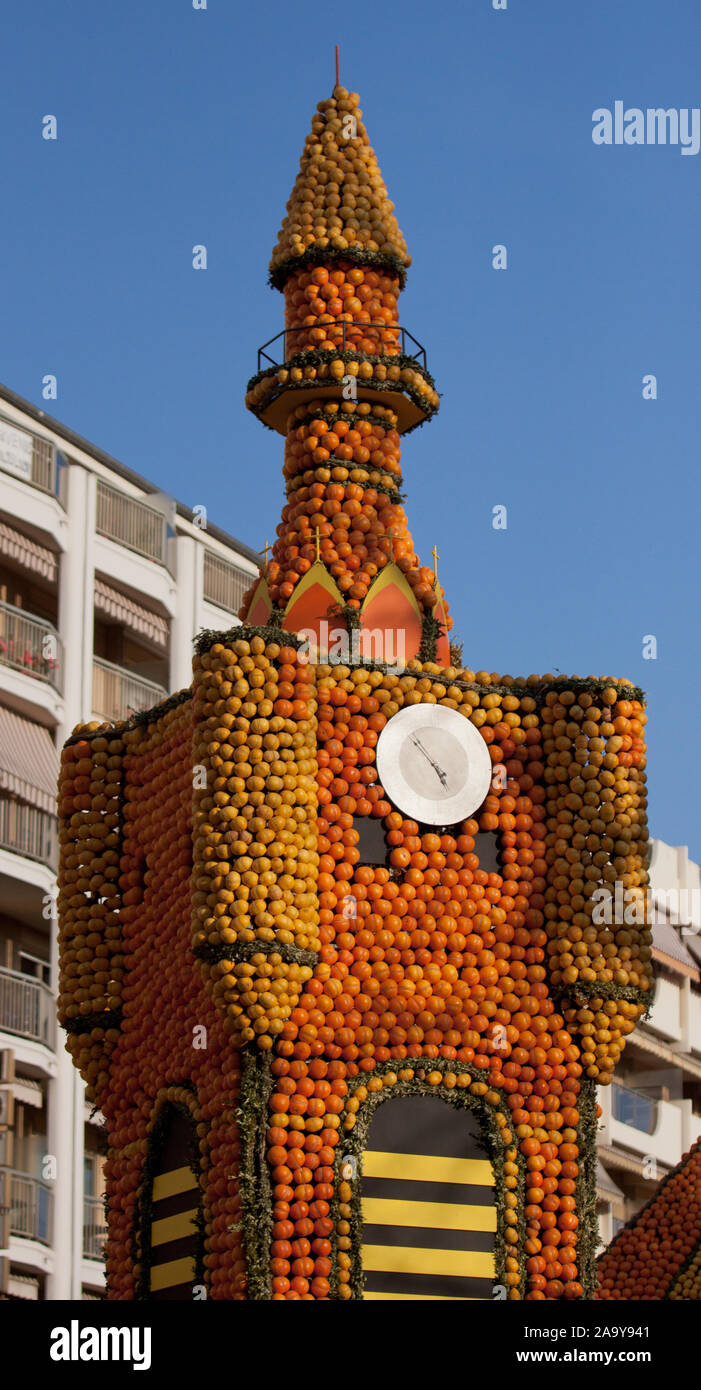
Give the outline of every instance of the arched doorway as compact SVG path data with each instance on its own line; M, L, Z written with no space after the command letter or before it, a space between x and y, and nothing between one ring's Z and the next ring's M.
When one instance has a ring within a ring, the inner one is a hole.
M183 1109L169 1104L159 1117L158 1130L152 1153L150 1199L145 1212L144 1243L147 1249L145 1298L159 1301L184 1301L193 1299L193 1286L198 1280L198 1268L201 1257L202 1234L200 1225L201 1197L197 1173L197 1139L194 1119Z
M387 1100L374 1111L362 1160L361 1188L363 1296L364 1300L484 1300L493 1298L497 1214L494 1198L494 1170L482 1142L479 1123L473 1112L436 1098L419 1095Z

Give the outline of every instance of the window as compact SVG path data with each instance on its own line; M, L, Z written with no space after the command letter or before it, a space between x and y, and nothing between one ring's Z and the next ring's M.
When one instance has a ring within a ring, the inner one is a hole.
M380 819L370 816L355 816L353 820L353 828L357 831L359 836L357 847L360 856L359 863L363 865L385 865L387 856L387 849L384 826Z
M22 974L29 975L40 980L46 985L50 985L50 965L46 962L24 951L19 951L19 969Z

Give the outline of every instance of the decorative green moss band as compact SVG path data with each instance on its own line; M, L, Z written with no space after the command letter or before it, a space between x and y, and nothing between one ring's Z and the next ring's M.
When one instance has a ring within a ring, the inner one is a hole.
M430 613L424 613L422 621L422 635L419 652L419 659L423 662L435 662L438 642L444 631L443 625Z
M247 1269L248 1301L270 1301L272 1297L270 1258L273 1225L272 1198L266 1141L270 1097L274 1083L269 1056L248 1048L243 1054L240 1101L236 1116L241 1137L241 1165L239 1179L241 1202L241 1225Z
M579 1280L582 1286L584 1300L594 1299L597 1284L596 1255L599 1237L596 1201L597 1129L598 1125L595 1081L583 1077L578 1100L580 1117L578 1129L579 1169L575 1189L576 1212L579 1221L577 1245Z
M404 353L380 354L362 352L352 347L335 349L309 349L295 353L283 363L262 369L247 382L247 392L251 390L260 382L268 378L274 379L280 370L291 371L296 368L304 371L304 367L318 367L340 361L345 363L362 361L371 364L419 372L424 381L435 390L435 381L428 369L419 363L416 358ZM359 378L360 384L372 385L374 389L383 389L409 393L410 384L401 380L377 381L373 378ZM325 377L284 383L293 388L321 383L333 384L334 378Z
M387 495L396 506L406 500L406 496L396 487L379 482L369 482L369 475L366 470L357 470L365 472L365 479L360 483L350 479L335 485L343 487L344 491L350 487L362 486L369 490ZM311 486L315 479L314 470L307 470L304 475L298 475L295 479L291 480L295 485L288 484L287 490L289 498L293 500L296 492L300 486ZM348 461L337 459L331 455L325 467L331 467L337 464L347 467Z
M565 1006L576 1007L592 999L613 1000L622 1000L644 1006L648 1011L652 1004L651 990L643 990L634 986L624 986L609 982L588 981L560 987L553 987L551 996Z
M74 1019L67 1020L61 1025L66 1033L73 1035L79 1035L97 1029L117 1029L121 1024L123 1016L121 1009L82 1016Z
M311 246L302 256L289 258L281 262L271 264L269 270L269 286L282 291L287 280L293 273L309 266L336 264L340 261L347 261L353 266L374 268L394 276L399 280L399 288L403 289L406 282L407 266L396 254L370 250L358 245L351 245L345 248Z
M74 731L64 742L66 746L99 737L120 736L125 732L136 727L145 726L161 718L172 709L192 699L192 691L189 687L167 697L162 701L146 710L140 711L123 721L118 721L113 724L103 723L93 730Z
M193 955L198 959L212 964L223 960L246 961L256 954L278 955L285 963L314 966L320 957L317 952L290 944L255 939L239 941L229 944L213 944L205 943L193 949Z

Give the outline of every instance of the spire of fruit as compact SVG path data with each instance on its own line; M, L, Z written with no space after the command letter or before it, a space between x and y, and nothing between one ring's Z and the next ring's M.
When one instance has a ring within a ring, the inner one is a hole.
M270 563L245 598L239 615L252 623L266 622L273 608L283 611L282 625L290 631L317 626L331 612L356 627L400 631L407 660L419 652L448 666L447 614L434 570L419 563L402 506L400 436L433 416L440 403L420 343L399 323L398 300L410 259L361 117L357 96L337 85L330 99L319 103L271 262L271 283L285 294L285 331L260 351L260 372L249 384L246 403L265 423L285 436L284 474L287 496Z
M373 150L362 122L358 96L338 86L330 99L320 102L301 156L299 171L271 261L271 273L277 282L289 262L302 257L312 249L318 252L345 252L357 260L358 254L379 253L389 262L394 261L398 270L404 270L411 261Z

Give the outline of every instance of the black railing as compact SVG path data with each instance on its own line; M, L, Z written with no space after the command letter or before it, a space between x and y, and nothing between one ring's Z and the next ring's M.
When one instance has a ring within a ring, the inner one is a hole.
M426 350L404 326L388 324L384 321L372 322L365 324L344 320L315 326L326 329L326 337L333 340L333 350L343 351L347 348L357 347L357 338L377 339L378 355L392 356L392 352L383 354L382 332L386 335L399 335L401 354L415 361L427 371ZM315 324L283 330L258 348L258 371L262 371L265 362L275 369L283 366L295 352L295 336L308 335L314 330ZM282 358L273 357L265 350L282 340ZM313 345L304 350L317 351Z

